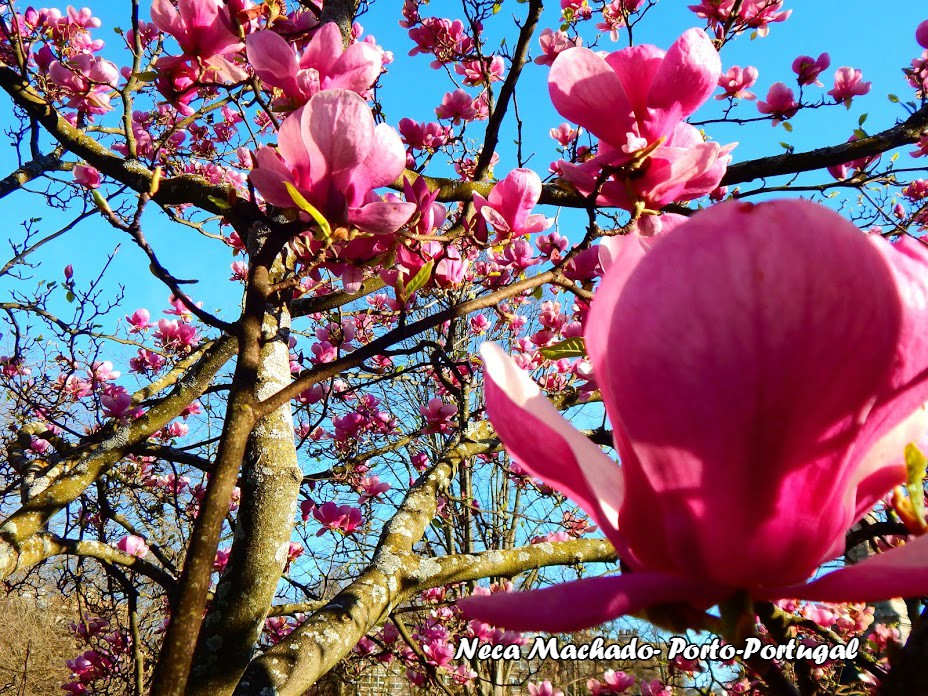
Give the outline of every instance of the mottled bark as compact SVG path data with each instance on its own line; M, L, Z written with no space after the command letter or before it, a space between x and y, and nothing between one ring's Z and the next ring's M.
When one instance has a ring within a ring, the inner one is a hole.
M241 474L242 496L229 563L219 583L199 637L187 694L209 696L231 693L252 658L287 558L302 474L297 462L290 403L286 403L260 420L252 433ZM289 334L289 317L285 310L276 315L269 311L266 316L257 392L258 399L267 397L288 384L291 377L287 342Z

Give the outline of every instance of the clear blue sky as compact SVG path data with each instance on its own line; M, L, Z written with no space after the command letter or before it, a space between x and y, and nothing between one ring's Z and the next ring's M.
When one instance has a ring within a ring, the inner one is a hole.
M774 81L794 82L790 64L795 56L829 51L833 66L821 76L827 87L811 91L821 95L829 88L835 67L847 65L863 69L865 78L874 82L872 94L856 100L850 112L841 106L798 115L793 134L763 122L746 126L709 126L708 133L721 142L739 141L734 161L781 153L780 140L801 150L846 141L864 111L870 114L865 127L872 132L886 128L905 115L901 108L887 101L887 92L907 98L912 94L900 71L919 52L913 36L916 24L928 16L928 8L922 2L896 2L884 9L864 0L794 0L785 4L795 12L786 23L772 25L769 37L751 41L746 35L723 50L723 66L754 64L761 72L755 91L761 99ZM72 262L81 282L103 266L106 254L122 244L108 282L125 284L127 297L121 316L143 305L155 311L162 309L168 292L147 274L147 261L126 237L95 217L41 251L39 256L47 265L36 276L60 279L60 269ZM407 56L412 43L398 23L400 3L381 0L360 21L396 59L382 79L382 99L388 121L394 125L403 117L431 120L444 92L454 89L442 71L431 70L428 56ZM239 285L227 282L232 256L227 248L153 214L147 221L148 238L176 276L202 278L201 285L188 287L195 298L204 300L209 309L224 308L224 313L234 313L240 296ZM542 173L557 155L547 130L563 121L552 108L546 90L547 67L527 65L518 96L525 125L525 152L536 154L530 163ZM682 0L661 0L636 31L636 41L666 47L686 28L703 25ZM42 230L49 233L66 218L62 214L41 208L40 199L20 192L0 201L0 209L9 235L16 235L21 217L43 216ZM103 54L121 65L126 61L113 27L128 28L128 1L108 0L94 4L103 25L95 34L108 42ZM487 25L486 34L497 39L506 32L513 43L512 17L523 17L528 5L505 0L499 13ZM515 163L512 131L507 131L499 149L502 159L495 172L502 177ZM459 17L458 2L436 0L422 7L423 15ZM542 27L557 27L558 2L549 0ZM14 157L7 146L0 153L3 176L14 167ZM695 118L713 118L721 102L710 102ZM734 115L757 116L755 103L744 103ZM614 51L626 44L612 44L607 35L598 48ZM572 234L570 215L561 217L562 232ZM4 127L10 126L9 109L4 105L0 119ZM0 293L7 294L9 283L0 280ZM148 18L148 3L143 1L142 16ZM438 166L438 174L451 171Z

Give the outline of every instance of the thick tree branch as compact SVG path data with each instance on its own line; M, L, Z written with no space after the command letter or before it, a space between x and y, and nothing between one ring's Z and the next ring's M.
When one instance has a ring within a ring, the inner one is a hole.
M80 456L63 462L54 472L56 476L47 487L35 494L18 510L8 517L0 528L0 579L7 578L12 572L30 567L29 554L23 554L24 545L48 523L52 516L81 495L85 489L129 453L135 445L145 441L152 433L163 427L204 391L221 368L235 354L236 342L233 338L222 338L214 343L166 398L151 408L141 417L117 428L102 441L81 452Z

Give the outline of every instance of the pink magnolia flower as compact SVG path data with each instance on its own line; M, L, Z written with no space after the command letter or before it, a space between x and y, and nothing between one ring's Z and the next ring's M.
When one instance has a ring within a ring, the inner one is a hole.
M127 322L130 326L129 331L131 333L140 333L154 325L150 321L150 314L148 310L144 308L139 308L132 314L126 317Z
M284 100L296 107L301 106L321 90L340 88L365 96L381 73L383 61L382 53L370 44L362 41L353 43L346 49L343 45L341 33L336 23L330 22L319 28L298 60L293 47L282 37L273 31L265 30L252 33L246 38L246 52L256 74L265 84L282 90Z
M330 501L312 509L312 515L324 527L317 532L316 536L320 536L328 530L337 531L346 534L352 533L364 523L359 509L348 505L340 506Z
M562 176L584 194L595 190L602 167L618 167L634 161L640 151L650 149L649 163L633 176L617 180L612 176L601 188L600 204L633 209L641 202L646 206L659 207L671 202L696 198L716 188L727 167L733 145L722 147L715 143L706 143L695 128L682 121L707 100L718 84L721 66L717 52L703 30L691 29L680 36L666 53L655 46L641 45L608 54L605 58L585 48L570 49L557 57L549 76L549 90L554 106L561 115L578 124L600 139L599 154L584 164L576 165L563 162L558 165Z
M784 83L778 81L770 87L765 101L757 101L757 107L759 112L763 114L772 114L774 117L772 121L773 127L792 117L798 112L800 105L795 99L794 91Z
M101 181L101 176L99 171L93 166L82 164L76 164L72 171L75 181L79 184L90 189L94 189L99 188Z
M292 184L308 202L316 208L333 227L351 225L370 233L393 233L408 221L415 209L415 204L398 201L384 201L372 190L393 182L404 171L405 151L396 132L386 124L375 125L371 110L360 96L345 89L331 89L318 93L303 106L285 119L278 134L278 148L260 147L255 154L256 164L248 178L270 204L284 208L294 208L295 204L284 183Z
M586 345L614 432L621 468L562 418L530 379L496 345L484 345L487 411L497 432L514 458L530 473L576 501L614 544L630 573L581 580L531 592L467 598L459 603L466 616L515 630L570 632L657 604L685 602L703 610L741 591L756 600L873 601L928 592L928 536L809 581L819 565L843 553L846 530L906 477L902 449L928 429L928 381L922 375L928 366L928 252L916 240L904 239L894 246L878 236L866 235L831 210L801 199L753 205L727 201L705 210L659 240L648 253L632 239L597 291L587 324Z
M223 549L218 549L214 560L213 569L216 573L222 574L227 566L230 554L230 549Z
M834 87L826 93L832 96L837 103L844 102L846 106L850 106L851 101L854 96L860 96L869 93L872 83L862 81L862 70L846 67L839 67L835 74Z
M71 59L66 64L56 60L49 66L49 77L68 99L67 106L90 115L101 115L113 109L110 103L119 75L116 65L111 62L87 53L81 53Z
M558 689L555 689L549 680L546 680L540 683L532 682L528 682L527 687L529 696L564 696L564 692Z
M579 129L572 128L569 123L562 123L556 128L550 129L549 134L555 140L563 147L567 147L571 143L575 141L579 135L580 131Z
M755 84L759 74L757 68L753 66L748 66L744 68L738 66L734 66L719 77L718 85L724 89L725 93L714 97L718 100L729 98L752 100L756 99L756 95L747 89Z
M542 215L530 213L541 197L542 185L540 177L531 169L519 168L512 171L502 180L495 185L486 199L476 192L473 196L476 210L494 229L499 241L543 231L551 227L555 221Z
M363 504L371 500L379 497L391 488L390 484L385 482L381 482L379 476L370 476L362 479L359 484L360 491L359 504Z
M402 118L398 124L398 129L405 142L413 149L435 149L447 143L453 134L450 126L444 126L435 122L424 122L420 123L410 118Z
M230 59L241 52L243 45L233 23L229 8L215 0L177 0L176 8L171 0L153 0L151 11L152 22L162 31L173 36L184 53L179 57L163 57L158 59L157 67L160 71L173 72L182 68L182 64L192 60L206 70L208 77L214 77L221 81L236 82L246 78L247 74L241 67L234 64Z
M782 11L783 0L744 0L740 5L740 9L733 18L732 14L737 0L701 0L699 5L692 5L687 7L701 17L706 19L719 36L724 33L724 27L728 25L730 19L737 31L741 31L745 28L752 28L756 30L758 36L765 37L769 32L769 24L785 21L790 15L792 10Z
M423 432L430 433L445 433L450 432L454 425L453 420L458 411L457 405L444 403L440 397L434 397L425 405L419 407L420 413L426 421L426 427Z
M451 119L455 125L460 124L461 121L471 121L477 119L477 110L474 105L474 100L467 92L462 89L457 89L452 92L446 93L443 98L441 103L435 110L437 117L441 119Z
M467 60L455 65L455 72L464 77L464 84L471 86L477 86L501 81L505 72L505 65L502 55L494 55L491 59L475 60Z
M583 42L581 37L571 38L565 33L559 30L544 29L540 35L539 42L542 54L534 59L535 63L541 65L552 65L560 53L570 48L582 46Z
M916 29L916 42L923 48L928 49L928 20L925 20L918 25Z
M622 671L616 671L609 669L604 672L603 680L591 679L587 681L587 687L590 691L590 696L618 696L626 691L634 685L636 681L635 677Z
M814 84L818 86L823 86L818 77L821 73L830 66L830 55L826 52L822 52L816 60L810 56L802 55L793 60L792 69L797 75L797 83L802 86Z
M916 149L909 152L912 157L916 157L928 156L928 131L924 131L921 135L919 141L915 143Z
M134 535L127 535L120 539L116 544L116 548L124 553L141 559L146 557L149 552L149 547L142 538Z
M180 353L188 352L198 340L197 328L193 325L182 321L163 319L158 321L156 330L153 335L163 349Z
M643 681L638 685L642 696L673 696L673 689L658 679L653 680Z

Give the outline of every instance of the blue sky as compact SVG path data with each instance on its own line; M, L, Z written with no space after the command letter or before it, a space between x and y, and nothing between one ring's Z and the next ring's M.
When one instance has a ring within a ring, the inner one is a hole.
M786 23L772 25L769 37L750 40L747 35L723 49L723 66L753 64L761 73L754 90L761 99L774 81L794 82L790 64L797 55L830 52L833 66L821 76L826 88L806 91L821 96L829 87L835 67L847 65L863 69L865 79L874 81L872 93L856 100L849 112L841 106L798 114L792 134L763 122L746 126L714 125L707 128L709 135L723 143L738 140L734 161L782 153L781 140L801 150L844 141L856 127L861 113L870 114L865 126L871 133L887 127L906 114L887 100L890 91L906 99L912 94L900 71L919 51L914 39L914 27L928 15L917 2L894 3L891 11L875 11L872 3L859 0L795 0L785 4L794 14ZM122 245L106 282L126 285L126 301L120 317L141 305L159 311L164 305L168 290L147 275L147 261L130 240L95 217L39 252L46 265L36 276L58 279L65 264L73 263L79 282L86 281L104 265L106 255ZM394 125L403 117L434 121L434 109L445 92L454 88L443 72L430 69L428 56L407 56L412 43L398 23L400 2L379 1L359 22L397 57L382 80L381 94L387 121ZM227 282L232 257L228 248L168 221L154 211L146 219L146 232L150 241L176 276L202 278L200 285L188 286L194 298L204 300L207 308L234 314L240 295L239 285ZM557 155L547 131L564 120L552 109L546 87L548 68L531 64L526 67L518 97L525 126L524 150L535 154L530 164L542 173ZM680 0L661 0L636 31L636 41L667 47L685 28L704 25ZM43 207L39 198L20 192L0 201L8 235L16 235L21 217L42 216L41 230L47 234L68 217ZM129 27L128 2L96 2L97 13L104 25L95 34L108 42L103 54L121 65L126 61L113 27ZM505 32L514 43L512 17L523 17L528 5L506 0L484 29L490 40L488 52ZM502 177L515 163L512 131L502 137L496 175ZM458 3L436 0L422 8L423 15L461 17ZM574 237L583 219L567 214L561 217L562 233ZM557 27L559 3L549 0L542 27ZM697 120L718 115L721 102L711 102L696 115ZM13 155L7 146L0 153L4 174L14 166ZM743 103L732 115L757 116L755 103ZM598 48L615 51L625 43L613 44L606 35ZM6 107L0 120L5 129L12 123ZM435 172L450 173L437 157ZM6 292L10 282L0 280L0 292ZM818 181L828 180L827 173L811 177ZM148 3L143 1L142 17L148 16Z

